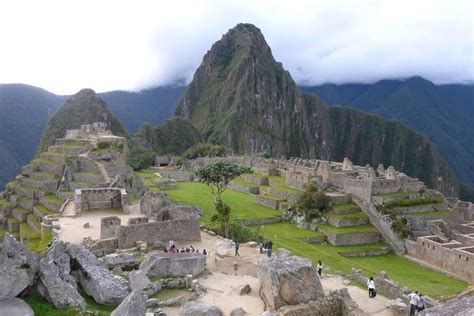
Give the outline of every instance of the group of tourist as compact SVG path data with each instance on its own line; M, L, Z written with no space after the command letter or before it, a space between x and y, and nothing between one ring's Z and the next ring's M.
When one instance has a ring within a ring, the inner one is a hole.
M272 254L273 242L270 240L264 242L259 240L258 247L259 254L263 254L263 249L266 249L267 251L267 257L270 258L271 258Z
M415 315L417 311L418 312L419 312L423 311L426 307L426 303L425 299L422 294L417 291L415 291L408 295L408 297L410 301L410 315ZM370 298L374 298L376 295L375 287L375 283L373 277L370 277L367 283Z
M420 312L424 310L426 307L426 303L425 299L422 294L417 291L415 291L408 295L408 296L410 300L410 315L415 315L416 312Z
M171 242L169 246L169 248L165 245L163 249L164 252L168 253L200 253L199 249L195 249L191 244L190 246L185 248L183 246L180 250L174 243L175 242ZM207 255L207 253L206 249L203 249L202 252L203 255Z

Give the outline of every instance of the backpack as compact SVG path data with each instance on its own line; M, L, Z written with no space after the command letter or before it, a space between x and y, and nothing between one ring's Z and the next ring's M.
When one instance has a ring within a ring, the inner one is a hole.
M377 294L375 290L373 290L373 297L376 297Z

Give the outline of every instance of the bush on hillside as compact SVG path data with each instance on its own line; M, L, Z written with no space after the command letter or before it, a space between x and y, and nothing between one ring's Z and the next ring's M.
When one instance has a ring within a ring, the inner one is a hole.
M129 160L129 164L133 169L135 171L148 168L153 165L154 165L155 159L155 155L152 151L148 151L142 150L144 151L136 151L132 153L130 158Z
M411 230L408 224L408 222L406 218L395 218L397 219L393 219L391 226L392 229L399 238L404 239L408 237L411 233Z
M323 213L329 206L329 199L324 192L318 192L317 187L313 184L309 184L299 198L296 204L296 209L300 215L304 215L306 220L310 221L315 218L319 218Z
M193 159L203 157L223 157L225 156L227 152L227 148L225 146L219 145L214 145L206 143L199 143L187 149L183 154L183 158L188 159Z

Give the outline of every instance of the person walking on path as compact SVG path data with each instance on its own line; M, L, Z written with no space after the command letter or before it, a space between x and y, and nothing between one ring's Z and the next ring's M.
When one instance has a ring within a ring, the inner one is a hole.
M258 244L258 248L259 254L262 254L263 252L263 243L261 240Z
M322 273L323 265L321 260L318 260L317 271L317 272L320 278L322 275Z
M267 257L270 258L271 258L272 254L272 248L273 244L272 241L268 241L267 244Z
M408 296L410 300L410 316L415 315L420 298L418 294L418 291L413 292L410 294Z
M374 298L375 296L375 283L372 276L370 278L367 283L368 288L369 298Z
M240 256L239 251L240 244L239 242L235 242L235 256Z
M419 312L423 311L426 307L426 302L422 294L420 292L419 296L419 300L417 306L417 311Z

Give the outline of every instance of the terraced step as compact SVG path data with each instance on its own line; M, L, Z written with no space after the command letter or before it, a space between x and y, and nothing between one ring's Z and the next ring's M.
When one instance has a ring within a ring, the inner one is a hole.
M20 222L26 222L27 216L32 212L30 211L20 207L16 207L18 208L13 208L10 214Z
M246 182L240 178L236 178L238 179L234 179L229 185L229 188L240 192L254 194L254 195L259 194L260 194L260 187L257 185L253 183Z
M78 155L87 151L87 148L84 146L64 145L54 145L56 146L51 146L47 149L49 153L60 154L64 154L72 156L78 156Z
M333 226L329 224L318 224L318 228L326 235L328 240L331 244L335 246L358 245L375 243L380 241L381 239L380 233L371 225L364 225L348 227L338 228Z
M32 230L28 224L26 223L22 223L19 228L20 238L21 241L25 243L26 242L35 239L39 239L41 236L41 232Z
M33 167L34 165L35 171L38 167L40 171L51 173L59 177L61 177L63 173L64 165L62 164L47 160L41 159L34 159L32 162Z
M27 210L32 210L35 203L35 201L34 200L30 198L25 196L20 196L22 197L19 197L17 205L22 208L26 209Z
M91 141L90 140L82 139L76 138L78 139L64 138L58 138L57 140L56 138L55 145L58 146L75 146L86 147L90 145L91 143Z
M29 174L29 178L33 180L42 181L58 181L58 177L55 175L51 173L42 171L33 171Z
M15 192L18 196L25 197L29 199L34 199L36 195L36 190L32 188L27 187L22 185L20 179L20 183L16 186L15 191Z
M45 152L40 155L42 159L58 163L63 164L65 164L68 158L68 155L62 153L50 152Z
M34 190L41 190L43 183L43 181L38 180L30 178L31 177L22 177L19 181L19 182L22 186L27 187Z
M283 184L279 184L273 186L263 187L262 191L263 191L269 195L281 197L287 200L292 202L296 202L299 198L302 192L302 191L297 190L289 187Z
M40 204L44 206L50 210L54 213L60 212L59 211L64 201L58 198L54 195L44 195L40 200Z
M103 183L104 181L103 177L99 172L93 173L95 172L77 172L73 174L73 177L74 181L81 182L99 183Z
M88 188L92 187L96 184L95 183L89 182L82 182L72 181L70 182L69 183L69 189L73 191L77 189Z
M30 227L32 231L41 231L41 220L33 213L29 214L28 214L26 222Z
M40 204L36 204L35 206L34 204L33 211L34 215L41 220L47 215L51 215L57 212L54 211L49 209L45 206Z
M347 214L356 213L361 211L359 207L356 204L350 203L346 204L338 204L332 205L332 212L335 214L340 215Z
M357 226L362 225L369 224L369 220L367 216L363 212L359 212L344 214L337 214L332 212L328 212L325 216L329 224L338 228L345 227Z
M24 177L19 180L19 182L23 188L36 192L36 195L44 191L49 192L55 192L58 184L56 179L52 179L38 180L27 177ZM35 194L31 194L27 196L31 197L29 198L34 198Z
M7 224L7 228L10 233L14 233L19 232L19 227L20 223L17 219L12 216L6 216L5 219Z
M4 214L5 216L8 213L11 208L11 205L9 201L5 199L0 199L0 213Z
M72 191L61 191L57 193L58 197L60 200L73 199L75 193Z
M256 203L267 207L275 209L279 209L279 207L280 203L285 202L285 199L283 198L273 196L264 194L259 194L261 195L256 195Z
M241 176L243 180L244 181L248 183L252 183L259 186L262 185L269 185L269 181L267 176L260 175L255 173L256 174L245 174Z

